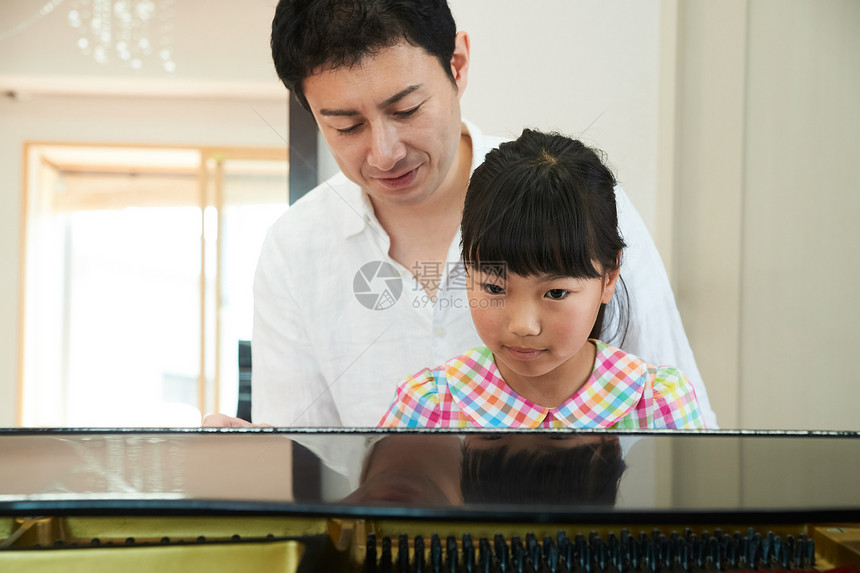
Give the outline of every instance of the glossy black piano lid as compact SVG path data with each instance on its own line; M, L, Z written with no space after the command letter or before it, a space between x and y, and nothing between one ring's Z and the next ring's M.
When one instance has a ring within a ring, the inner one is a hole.
M47 515L67 513L212 514L226 513L410 517L494 520L520 517L530 521L611 521L641 518L655 523L715 514L751 519L860 520L860 434L845 432L629 432L564 430L489 432L304 429L204 429L0 429L0 515Z

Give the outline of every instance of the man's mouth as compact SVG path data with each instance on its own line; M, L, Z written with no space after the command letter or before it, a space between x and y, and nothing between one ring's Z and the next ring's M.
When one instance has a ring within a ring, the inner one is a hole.
M395 177L378 177L375 179L385 186L391 188L401 188L407 186L413 182L417 176L418 170L420 168L415 168Z

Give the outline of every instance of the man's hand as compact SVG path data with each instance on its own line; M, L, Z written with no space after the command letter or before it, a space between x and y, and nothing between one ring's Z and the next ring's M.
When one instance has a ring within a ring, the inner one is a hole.
M226 427L230 428L251 427L263 428L272 427L268 424L254 424L240 418L228 416L224 414L217 413L213 414L210 414L204 417L202 427Z

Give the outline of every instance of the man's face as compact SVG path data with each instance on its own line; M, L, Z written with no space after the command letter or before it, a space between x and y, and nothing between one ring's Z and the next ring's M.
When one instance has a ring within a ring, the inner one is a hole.
M446 182L459 147L461 128L459 97L465 87L468 56L468 39L458 34L458 50L465 50L465 60L455 52L452 65L456 86L436 58L421 48L402 42L367 57L354 67L322 71L307 78L303 84L305 95L322 134L344 174L367 192L373 202L396 206L421 204Z
M460 474L462 459L462 447L459 437L452 435L396 435L388 436L377 443L371 451L359 488L343 500L349 503L384 502L403 504L436 505L456 505L462 503L460 488Z

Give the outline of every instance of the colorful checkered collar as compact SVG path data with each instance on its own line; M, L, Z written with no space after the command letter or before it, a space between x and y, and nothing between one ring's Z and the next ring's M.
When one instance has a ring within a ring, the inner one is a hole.
M502 378L494 361L492 353L487 347L481 346L469 351L458 360L445 364L445 373L453 400L470 421L477 427L540 427L550 414L565 427L582 428L610 427L635 409L646 389L647 367L644 362L637 360L626 364L627 368L620 370L615 367L619 350L596 339L597 351L594 371L584 386L558 408L549 408L536 404L517 394ZM459 366L465 364L470 365L465 370Z

